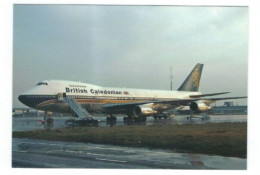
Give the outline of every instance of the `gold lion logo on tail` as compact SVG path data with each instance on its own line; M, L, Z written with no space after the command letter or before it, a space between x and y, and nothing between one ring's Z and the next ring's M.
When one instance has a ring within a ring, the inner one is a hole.
M192 74L192 80L194 84L195 87L196 85L197 89L199 87L199 83L200 73L198 68L195 68L194 72Z

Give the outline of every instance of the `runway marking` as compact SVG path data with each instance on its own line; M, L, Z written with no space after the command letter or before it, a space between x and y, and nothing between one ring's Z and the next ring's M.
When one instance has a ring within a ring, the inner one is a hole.
M126 163L128 161L116 160L108 159L96 158L96 160L106 161L111 162L115 162Z

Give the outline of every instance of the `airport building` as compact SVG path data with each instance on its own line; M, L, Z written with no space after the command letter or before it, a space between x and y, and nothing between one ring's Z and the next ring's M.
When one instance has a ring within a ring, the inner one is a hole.
M13 108L12 112L12 116L15 117L29 117L38 116L42 116L44 115L44 111L34 109L30 108ZM56 116L62 116L65 114L61 113L58 113L52 112L48 114Z
M221 106L213 106L212 109L211 113L214 114L226 114L224 115L231 114L245 114L246 116L247 112L247 106L240 106L236 105L238 106L230 105L225 105Z

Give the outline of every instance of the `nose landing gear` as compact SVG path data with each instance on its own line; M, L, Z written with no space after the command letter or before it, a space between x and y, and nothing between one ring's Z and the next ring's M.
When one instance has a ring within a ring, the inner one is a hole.
M44 112L44 116L43 120L35 120L38 121L43 125L44 125L44 128L51 128L53 126L54 120L55 119L51 118L51 112L46 111Z

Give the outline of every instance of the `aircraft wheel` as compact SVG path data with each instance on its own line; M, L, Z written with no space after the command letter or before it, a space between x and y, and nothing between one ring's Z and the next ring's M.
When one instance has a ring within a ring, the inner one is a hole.
M111 121L114 121L114 123L117 119L114 115L111 119Z
M139 122L140 120L139 116L138 118L137 116L135 119L134 117L134 122Z

